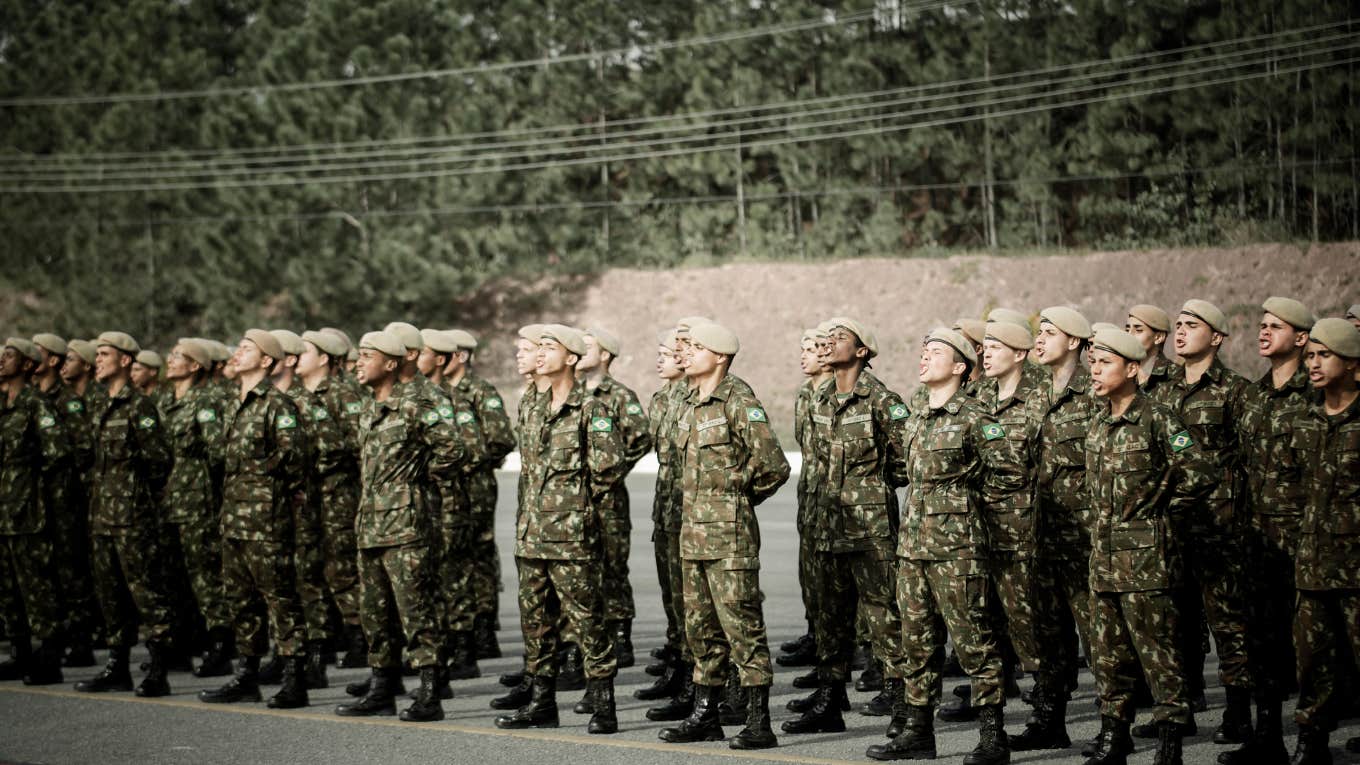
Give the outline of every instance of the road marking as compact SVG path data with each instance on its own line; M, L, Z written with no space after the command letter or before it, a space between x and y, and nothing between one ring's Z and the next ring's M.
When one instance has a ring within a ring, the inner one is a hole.
M673 753L680 752L701 756L746 760L782 762L800 765L863 765L858 761L852 761L787 754L775 749L744 751L693 745L631 740L557 732L553 729L505 730L475 726L446 721L425 723L403 722L394 717L344 717L321 714L311 711L269 709L261 704L211 704L185 698L149 698L107 693L83 693L74 691L0 684L0 692L17 693L91 701L107 701L197 710L207 712L220 712L322 722L460 733L546 742L559 742L581 745Z

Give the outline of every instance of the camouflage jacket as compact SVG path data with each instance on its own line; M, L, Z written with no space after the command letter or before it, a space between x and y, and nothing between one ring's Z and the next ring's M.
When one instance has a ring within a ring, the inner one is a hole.
M658 469L654 497L652 519L655 528L670 532L678 532L681 527L683 503L683 477L684 455L680 450L676 440L677 429L687 403L688 387L684 378L670 381L653 395L648 413L649 421L649 433L657 453Z
M933 408L928 404L912 414L906 425L907 474L909 482L904 518L898 541L897 556L913 560L982 560L989 555L986 526L982 516L985 507L1021 490L1026 480L1023 465L1007 461L1007 451L996 447L1006 441L994 418L975 400L959 390L939 408Z
M82 473L87 471L93 459L93 445L90 420L90 413L83 398L70 386L64 383L60 383L44 393L34 386L34 391L43 397L58 417L70 446L70 466Z
M1041 557L1062 557L1076 553L1084 557L1089 554L1092 520L1086 480L1086 439L1091 421L1097 410L1097 403L1090 393L1091 383L1089 373L1079 365L1062 392L1053 393L1051 379L1029 401L1033 417L1039 421L1036 491L1039 513L1038 539Z
M1306 590L1360 589L1360 398L1337 416L1328 416L1319 401L1295 416L1289 450L1295 452L1294 459L1303 465L1306 498L1296 559L1296 587Z
M1295 421L1316 399L1305 368L1301 364L1282 388L1276 389L1269 371L1246 389L1242 420L1237 424L1247 483L1247 506L1250 511L1252 525L1280 549L1293 552L1298 542L1298 526L1308 497L1302 467L1288 448Z
M155 407L151 400L130 385L125 385L116 395L105 398L103 407L98 411L94 432L95 457L90 480L91 528L93 533L105 535L129 533L134 529L145 529L157 522L156 508L173 460L168 436L161 424Z
M588 560L600 556L601 530L595 507L621 478L626 468L623 437L612 410L601 400L589 394L581 381L576 382L564 402L553 411L550 390L535 395L527 428L520 433L524 490L516 523L516 556L535 559Z
M838 394L834 378L825 381L811 398L812 448L818 481L809 530L819 549L834 552L847 552L891 546L896 537L897 507L895 488L905 484L905 424L909 418L908 406L870 372L863 369L852 391L843 396Z
M1086 478L1094 523L1089 578L1094 592L1118 592L1168 589L1173 584L1176 564L1169 535L1168 522L1175 514L1201 502L1213 488L1215 474L1212 462L1190 431L1175 414L1139 392L1124 414L1112 417L1108 402L1100 402L1086 438Z
M615 484L597 507L602 519L631 526L628 515L625 479L636 463L652 449L652 440L648 428L648 420L636 394L613 378L606 375L590 394L603 401L614 414L616 426L620 432L624 448L624 467Z
M291 547L295 541L294 512L306 462L306 438L298 407L266 377L247 392L244 401L238 397L230 399L223 414L225 430L221 523L223 538L239 540L276 542Z
M0 535L35 534L46 528L46 514L40 484L44 476L65 466L70 456L70 444L61 419L46 397L31 386L25 386L11 403L6 392L0 391Z
M812 488L817 485L817 478L814 447L814 430L812 416L812 401L816 391L812 379L808 378L799 385L796 392L794 408L794 430L795 440L799 447L802 459L797 487L800 499L809 494ZM801 515L804 509L800 506L799 529L804 521Z
M470 461L464 442L459 436L448 400L433 396L418 380L396 386L387 400L368 399L361 414L358 432L362 489L356 522L357 546L362 549L413 544L429 544L434 541L435 525L440 509L440 497L434 488L455 484Z
M459 469L448 483L440 488L442 524L446 529L474 524L472 481L485 462L486 440L476 413L476 404L468 394L470 389L440 385L439 392L446 398L437 405L440 415L453 423L455 436L460 440L465 457Z
M533 499L536 493L531 487L528 473L524 468L524 462L530 437L536 443L540 436L546 402L550 397L548 391L539 391L534 383L528 383L522 389L517 408L516 437L521 457L521 468L518 481L517 504L517 517L524 512L527 503Z
M1163 397L1165 388L1172 384L1174 378L1184 378L1183 368L1170 360L1163 355L1159 354L1154 361L1152 369L1146 382L1140 384L1141 391L1155 401L1167 401Z
M174 459L162 502L163 521L174 523L183 523L201 519L214 513L219 506L218 487L213 477L222 473L224 428L224 413L230 402L222 399L214 386L199 384L190 388L182 398L176 399L173 393L165 403L162 412Z
M321 381L314 391L319 409L312 413L311 419L319 424L315 434L316 463L319 480L318 486L322 502L321 523L326 528L353 528L360 484L358 438L358 424L365 402L371 397L359 395L352 386L339 377L331 376Z
M681 555L684 560L724 560L728 569L752 569L759 567L760 532L754 508L774 494L790 475L790 466L769 423L766 412L745 382L729 374L705 397L691 391L687 410L677 427L677 445L684 453Z
M500 394L492 384L470 372L466 372L453 390L467 399L480 427L483 443L483 458L468 479L467 489L473 517L481 519L483 526L483 541L490 541L493 537L489 518L494 517L497 493L495 470L500 467L506 457L516 446L515 432Z
M997 459L1022 470L1024 480L1007 486L1007 491L986 502L983 517L987 527L989 550L994 555L1028 559L1037 553L1038 520L1035 503L1040 422L1034 415L1036 402L1044 397L1041 388L1022 378L1013 395L1003 401L998 399L998 388L994 386L979 398L979 403L997 423L984 432Z

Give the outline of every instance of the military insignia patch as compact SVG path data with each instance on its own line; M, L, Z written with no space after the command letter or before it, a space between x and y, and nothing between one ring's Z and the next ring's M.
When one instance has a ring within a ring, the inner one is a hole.
M634 415L641 415L643 412L642 407L636 403L628 403L624 410L629 414Z
M311 413L313 420L322 421L329 419L329 413L323 406L317 406L312 409Z
M592 432L612 432L612 419L605 417L597 417L592 419L590 424Z
M748 421L753 422L757 422L768 423L768 418L764 410L758 407L752 407L747 409Z
M890 418L893 420L902 420L909 416L909 411L906 405L901 403L891 406L889 410Z
M79 400L72 400L67 402L66 407L68 412L73 413L78 413L84 410L83 403Z
M989 441L1001 438L1005 436L1006 432L1003 426L999 424L994 423L984 426L983 433L985 439Z
M486 400L486 407L493 410L502 408L503 404L500 398L496 397L493 397Z
M1170 445L1174 453L1178 453L1190 447L1194 444L1193 440L1188 431L1182 431L1170 437Z
M281 415L276 418L276 427L279 429L292 429L296 427L297 423L296 418L291 415Z
M139 429L147 430L155 427L156 423L156 418L148 416L141 418L138 422Z
M440 418L439 411L432 410L425 413L422 417L422 421L427 424L433 424L438 422Z
M448 420L454 419L454 410L452 406L446 404L438 406L438 412L441 418Z
M56 422L55 418L50 415L43 415L38 421L39 428L46 429L55 426Z
M456 422L461 425L471 424L474 420L474 417L472 413L467 411L457 412Z
M198 411L196 418L198 422L203 423L214 422L217 418L215 411L210 409L204 409Z
M346 412L350 414L356 414L360 412L362 408L362 404L356 401L354 402L348 402L346 405Z

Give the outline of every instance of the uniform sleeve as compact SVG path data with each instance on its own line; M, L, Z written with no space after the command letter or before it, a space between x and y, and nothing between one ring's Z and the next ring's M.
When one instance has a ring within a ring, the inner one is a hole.
M487 462L487 443L476 405L469 401L450 401L447 412L441 407L441 417L452 420L456 436L462 443L464 454L462 465L462 473L471 473Z
M34 413L37 426L37 434L42 460L41 470L45 473L64 465L73 453L71 440L63 420L42 397L34 396L35 404Z
M223 396L205 391L197 405L197 411L193 413L195 426L199 436L206 448L207 460L214 475L220 474L222 465L225 460L225 416L226 402Z
M1004 428L993 416L979 407L973 410L976 414L968 431L980 458L981 472L979 484L982 501L989 506L997 506L1027 489L1028 463L1024 440L1008 438Z
M773 495L789 478L791 469L768 419L768 415L758 401L737 399L734 406L729 406L727 414L732 431L741 439L746 455L746 465L747 491L753 508Z
M328 475L347 463L351 451L344 431L343 414L335 411L333 404L318 396L311 404L309 423L313 431L313 442L315 446L315 468L319 477Z
M604 501L608 492L626 476L628 467L625 457L626 446L622 429L618 426L615 414L606 404L598 399L590 399L584 408L586 456L592 500L596 502Z
M873 410L877 427L885 436L884 452L885 474L890 486L894 488L904 486L908 483L908 472L906 456L906 427L909 417L908 407L899 395L887 390Z
M484 445L483 464L497 469L509 453L514 450L516 443L514 429L504 405L503 399L495 388L488 384L482 394L476 397L476 412Z
M353 452L357 452L359 443L359 421L364 401L354 390L347 385L332 383L328 389L326 397L332 414L335 418L338 435L344 446Z
M138 453L138 458L143 473L150 483L154 493L159 494L169 476L173 463L173 451L168 433L160 419L157 408L148 397L138 399L132 430Z
M264 471L290 488L300 485L306 457L306 434L302 427L297 409L293 402L285 396L280 395L264 409L269 421L264 424L271 436L270 453L262 466Z
M454 423L454 417L442 415L439 408L452 405L446 399L440 400L433 397L421 397L416 408L415 416L420 428L422 442L429 452L427 471L431 480L443 491L452 486L461 478L463 468L468 462L465 442L460 437Z
M1194 439L1190 431L1176 415L1164 409L1153 414L1157 425L1154 434L1161 440L1160 446L1166 454L1172 481L1172 496L1170 502L1170 509L1173 515L1205 501L1213 491L1219 479L1219 475L1212 459Z
M625 452L624 456L628 471L644 456L652 450L653 441L649 432L647 417L639 400L634 392L625 388L621 388L626 398L621 410L618 414L622 429Z

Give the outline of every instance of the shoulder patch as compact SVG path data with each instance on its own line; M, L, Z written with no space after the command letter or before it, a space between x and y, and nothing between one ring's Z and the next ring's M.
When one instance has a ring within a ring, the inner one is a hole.
M758 407L749 407L747 410L747 417L749 422L757 422L768 423L768 418L764 410Z
M140 419L137 424L139 429L146 430L153 429L156 425L156 418L149 416L147 416Z
M438 411L435 410L431 410L424 413L421 419L426 424L436 424L440 419L440 415Z
M198 422L203 423L213 422L217 420L217 415L215 411L211 409L202 409L197 412L196 418Z
M69 413L78 413L84 410L83 402L77 399L72 399L66 403L66 408Z
M485 403L486 408L495 410L503 408L503 401L498 397L491 397L486 400Z
M593 432L613 432L612 419L607 417L594 417L590 423L590 430Z
M1188 431L1184 430L1170 437L1169 443L1174 453L1178 453L1194 445L1193 439Z
M462 425L471 424L474 420L474 415L469 411L459 411L456 416L456 423Z
M346 402L346 412L350 414L356 414L360 412L362 408L362 403L357 401Z
M288 414L287 414L276 417L275 424L278 429L283 430L296 428L297 424L297 421L295 416Z
M441 404L438 408L438 413L441 418L446 420L450 420L454 419L455 412L451 405L446 403L447 404Z
M907 418L909 415L909 408L903 403L893 404L889 409L889 415L892 420L901 420Z
M644 411L639 403L631 402L626 405L625 412L631 415L641 415Z
M311 409L312 420L323 421L329 419L329 411L323 406L316 406Z
M1004 427L996 422L983 427L983 434L986 440L995 440L1003 437L1007 434Z
M55 426L56 422L55 418L50 415L44 415L38 419L38 427L41 429L47 429Z

